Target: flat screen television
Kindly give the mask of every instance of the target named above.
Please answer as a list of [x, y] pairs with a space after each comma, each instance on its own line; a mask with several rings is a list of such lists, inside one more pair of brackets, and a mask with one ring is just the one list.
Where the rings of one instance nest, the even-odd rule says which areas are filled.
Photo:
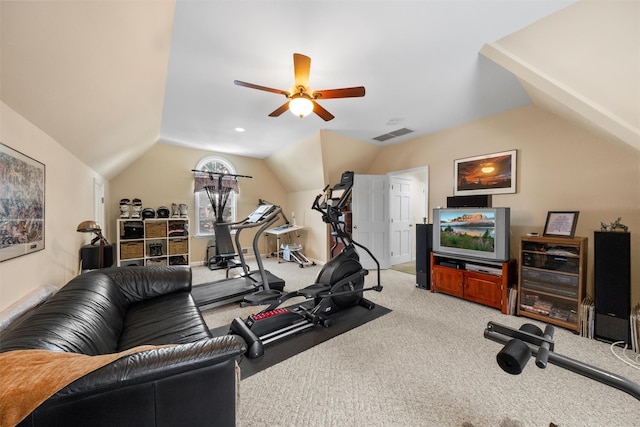
[[510, 259], [510, 208], [442, 208], [433, 210], [433, 251], [440, 254], [470, 258], [474, 260], [481, 260], [501, 262]]

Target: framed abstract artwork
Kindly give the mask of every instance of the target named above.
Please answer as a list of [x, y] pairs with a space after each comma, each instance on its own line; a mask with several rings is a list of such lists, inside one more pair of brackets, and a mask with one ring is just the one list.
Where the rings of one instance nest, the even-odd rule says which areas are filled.
[[44, 249], [45, 245], [45, 165], [5, 145], [0, 142], [0, 262]]

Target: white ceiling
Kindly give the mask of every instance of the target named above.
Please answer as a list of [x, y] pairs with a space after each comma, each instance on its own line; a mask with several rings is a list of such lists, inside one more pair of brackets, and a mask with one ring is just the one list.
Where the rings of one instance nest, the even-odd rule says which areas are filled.
[[[414, 132], [382, 143], [394, 143], [444, 129], [530, 103], [529, 97], [513, 75], [478, 53], [485, 43], [495, 41], [571, 4], [573, 0], [510, 0], [336, 1], [198, 1], [177, 0], [176, 5], [160, 136], [162, 142], [254, 157], [265, 157], [290, 144], [297, 143], [322, 128], [367, 142], [381, 144], [371, 138], [403, 128]], [[311, 57], [310, 86], [314, 89], [329, 89], [362, 85], [367, 89], [365, 98], [332, 99], [319, 102], [336, 117], [327, 123], [314, 114], [301, 119], [288, 112], [275, 119], [267, 115], [286, 101], [285, 96], [233, 85], [234, 79], [288, 91], [293, 83], [292, 55], [295, 51]], [[244, 128], [246, 132], [235, 132], [236, 127]]]
[[[226, 153], [263, 158], [289, 144], [296, 144], [322, 128], [374, 144], [374, 137], [406, 127], [415, 132], [385, 142], [394, 143], [455, 126], [532, 102], [529, 93], [504, 64], [499, 65], [478, 52], [488, 43], [502, 39], [576, 2], [572, 0], [518, 0], [326, 1], [112, 0], [47, 0], [39, 1], [0, 1], [0, 99], [105, 178], [110, 180], [158, 141]], [[366, 89], [366, 97], [319, 101], [337, 118], [327, 123], [314, 115], [300, 119], [287, 112], [275, 119], [267, 115], [286, 101], [284, 96], [233, 85], [235, 79], [288, 91], [293, 82], [292, 56], [295, 51], [312, 57], [310, 83], [312, 89], [329, 89], [363, 85]], [[553, 63], [567, 52], [566, 48], [547, 59]], [[554, 42], [544, 44], [544, 49], [553, 50]], [[245, 133], [234, 132], [235, 127], [245, 127]]]

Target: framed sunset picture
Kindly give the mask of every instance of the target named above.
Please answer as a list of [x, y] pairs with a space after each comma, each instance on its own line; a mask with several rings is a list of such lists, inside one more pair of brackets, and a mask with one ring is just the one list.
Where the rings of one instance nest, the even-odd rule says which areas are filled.
[[455, 182], [454, 195], [463, 195], [498, 194], [516, 193], [516, 150], [502, 152], [455, 160], [454, 165]]

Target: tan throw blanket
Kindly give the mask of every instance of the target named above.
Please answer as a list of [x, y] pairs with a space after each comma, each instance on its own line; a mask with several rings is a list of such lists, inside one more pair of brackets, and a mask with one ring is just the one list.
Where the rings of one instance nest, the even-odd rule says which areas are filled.
[[19, 350], [0, 353], [0, 427], [14, 426], [21, 421], [44, 401], [63, 388], [79, 378], [126, 355], [155, 348], [158, 346], [147, 345], [133, 348], [119, 353], [91, 356], [81, 354], [40, 350]]

